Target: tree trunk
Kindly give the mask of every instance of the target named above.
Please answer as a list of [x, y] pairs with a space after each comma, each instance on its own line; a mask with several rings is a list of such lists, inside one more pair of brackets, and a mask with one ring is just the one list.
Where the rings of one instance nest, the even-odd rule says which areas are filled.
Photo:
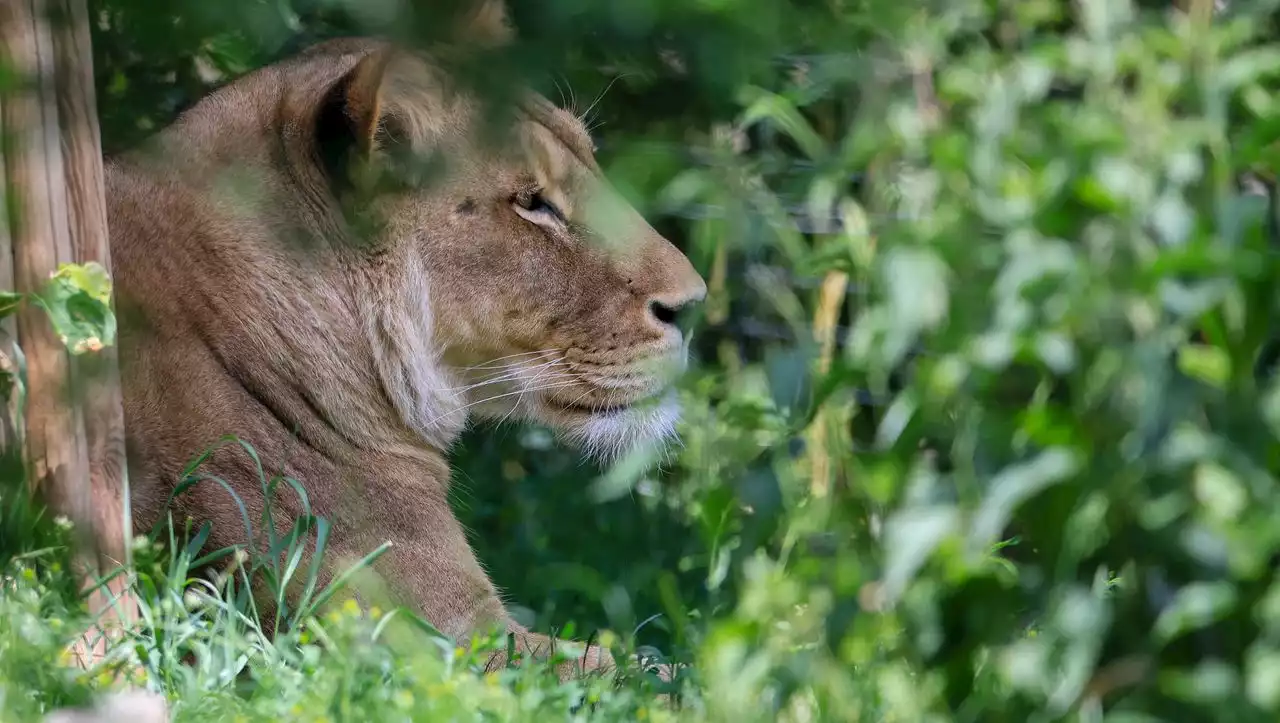
[[[84, 0], [0, 0], [0, 51], [19, 84], [0, 104], [4, 185], [11, 213], [0, 243], [8, 242], [0, 254], [0, 283], [25, 294], [39, 292], [60, 263], [97, 261], [110, 271], [101, 151], [94, 95], [88, 16]], [[29, 484], [57, 512], [74, 521], [82, 545], [79, 558], [91, 587], [90, 608], [106, 622], [133, 619], [137, 611], [130, 597], [111, 604], [124, 589], [125, 578], [117, 576], [105, 590], [94, 579], [128, 562], [127, 474], [124, 462], [123, 419], [117, 362], [113, 348], [73, 357], [39, 306], [27, 302], [16, 316], [16, 337], [27, 364], [27, 393], [24, 436]]]

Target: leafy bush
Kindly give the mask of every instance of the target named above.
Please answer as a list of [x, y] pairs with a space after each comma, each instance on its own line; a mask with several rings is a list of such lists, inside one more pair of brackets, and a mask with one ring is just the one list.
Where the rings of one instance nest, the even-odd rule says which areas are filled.
[[[1127, 0], [773, 3], [757, 0], [600, 2], [513, 2], [529, 82], [593, 108], [606, 172], [696, 262], [712, 289], [694, 338], [698, 361], [685, 383], [684, 444], [659, 471], [637, 459], [604, 471], [585, 466], [537, 430], [477, 430], [457, 452], [457, 504], [483, 560], [532, 625], [587, 631], [603, 628], [685, 663], [672, 706], [652, 678], [558, 684], [533, 668], [476, 676], [477, 665], [403, 618], [336, 608], [265, 644], [235, 587], [190, 582], [191, 553], [138, 556], [147, 622], [119, 657], [145, 669], [145, 683], [171, 695], [178, 720], [295, 718], [460, 719], [1025, 721], [1273, 720], [1280, 709], [1280, 591], [1273, 573], [1280, 536], [1280, 387], [1274, 377], [1277, 253], [1276, 1], [1136, 3]], [[137, 0], [100, 0], [95, 49], [107, 147], [126, 147], [211, 85], [285, 53], [304, 39], [387, 26], [385, 16], [338, 2], [163, 4], [168, 16]], [[73, 626], [57, 551], [11, 559], [0, 600], [0, 705], [18, 721], [85, 698], [97, 683], [72, 679], [55, 661]]]

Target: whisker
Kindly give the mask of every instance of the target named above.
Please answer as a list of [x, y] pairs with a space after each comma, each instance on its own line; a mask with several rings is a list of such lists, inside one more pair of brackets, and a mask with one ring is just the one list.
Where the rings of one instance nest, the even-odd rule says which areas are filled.
[[[545, 361], [530, 367], [516, 366], [518, 362], [508, 362], [497, 370], [494, 370], [494, 374], [489, 376], [481, 377], [480, 381], [488, 380], [498, 376], [517, 375], [524, 371], [529, 371], [541, 369], [548, 366], [558, 365], [567, 361], [560, 358], [554, 358], [554, 360]], [[465, 367], [466, 370], [476, 370], [475, 367]], [[491, 371], [489, 370], [479, 370], [482, 371]]]
[[576, 109], [577, 107], [576, 94], [567, 76], [560, 76], [564, 79], [566, 87], [568, 91], [568, 109], [572, 114], [577, 115]]
[[523, 396], [526, 390], [521, 390], [521, 394], [506, 414], [497, 421], [494, 426], [499, 428], [509, 418], [510, 418], [519, 407], [523, 399]]
[[553, 75], [551, 79], [555, 85], [560, 97], [560, 107], [567, 107], [567, 101], [564, 90], [560, 83], [559, 78]]
[[504, 360], [533, 355], [562, 351], [561, 349], [555, 348], [549, 348], [540, 350], [530, 350], [511, 354], [495, 358], [478, 365], [464, 368], [481, 368], [495, 364]]
[[428, 426], [432, 425], [441, 420], [456, 413], [463, 411], [471, 407], [506, 397], [527, 393], [546, 391], [546, 390], [573, 386], [579, 383], [575, 380], [564, 382], [558, 382], [548, 385], [532, 389], [524, 389], [512, 392], [508, 392], [490, 397], [485, 398], [472, 402], [450, 411], [427, 422]]
[[588, 389], [567, 405], [570, 406], [576, 406], [580, 400], [589, 395], [594, 390]]
[[526, 372], [555, 366], [563, 363], [563, 360], [554, 360], [528, 368], [509, 369], [468, 385], [458, 387], [432, 390], [438, 392], [462, 392], [482, 386], [509, 381], [520, 377]]
[[589, 127], [591, 123], [590, 113], [603, 99], [607, 93], [617, 81], [624, 77], [627, 74], [619, 74], [614, 77], [598, 95], [594, 101], [579, 116], [584, 125]]
[[540, 375], [534, 377], [534, 379], [526, 379], [520, 375], [513, 376], [508, 379], [500, 379], [470, 386], [466, 389], [475, 389], [492, 384], [502, 383], [502, 381], [522, 381], [521, 389], [529, 389], [529, 384], [532, 381], [557, 381], [572, 380], [573, 376], [558, 370], [556, 375], [551, 376], [546, 379], [540, 379]]
[[[528, 390], [527, 386], [522, 386], [521, 393], [511, 408], [503, 417], [498, 420], [495, 426], [499, 427], [518, 409], [524, 398], [524, 395]], [[541, 372], [529, 380], [531, 382], [536, 380], [546, 372]], [[563, 374], [560, 376], [569, 376]]]
[[544, 350], [523, 352], [504, 356], [493, 359], [481, 364], [472, 366], [460, 367], [461, 370], [481, 370], [498, 366], [503, 366], [502, 362], [505, 360], [515, 359], [521, 357], [561, 352], [561, 349], [546, 349]]

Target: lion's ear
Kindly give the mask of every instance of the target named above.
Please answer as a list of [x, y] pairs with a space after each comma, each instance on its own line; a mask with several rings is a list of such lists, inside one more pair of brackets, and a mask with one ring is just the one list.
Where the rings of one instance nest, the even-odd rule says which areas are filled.
[[344, 183], [349, 180], [350, 162], [355, 159], [367, 157], [374, 149], [382, 120], [382, 90], [386, 73], [394, 52], [390, 47], [374, 51], [365, 56], [349, 71], [330, 86], [315, 115], [313, 131], [316, 150], [321, 162], [332, 179]]

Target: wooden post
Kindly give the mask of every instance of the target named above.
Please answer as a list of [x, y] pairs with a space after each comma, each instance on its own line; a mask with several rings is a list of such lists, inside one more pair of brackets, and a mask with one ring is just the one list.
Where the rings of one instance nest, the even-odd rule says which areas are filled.
[[[0, 54], [21, 85], [0, 103], [4, 189], [9, 195], [8, 236], [0, 235], [11, 247], [0, 250], [0, 283], [23, 293], [39, 292], [60, 263], [95, 261], [110, 269], [101, 154], [93, 85], [88, 16], [84, 0], [0, 0]], [[16, 316], [17, 341], [27, 361], [27, 400], [25, 416], [25, 444], [30, 484], [59, 513], [74, 521], [82, 544], [80, 561], [91, 586], [90, 607], [105, 632], [110, 621], [133, 620], [137, 610], [130, 597], [111, 604], [124, 590], [125, 580], [119, 576], [107, 590], [97, 585], [94, 578], [128, 562], [127, 474], [124, 462], [123, 421], [117, 361], [113, 348], [75, 358], [54, 331], [43, 309], [27, 303]], [[89, 647], [100, 655], [104, 641], [87, 639], [77, 646], [79, 654]]]

